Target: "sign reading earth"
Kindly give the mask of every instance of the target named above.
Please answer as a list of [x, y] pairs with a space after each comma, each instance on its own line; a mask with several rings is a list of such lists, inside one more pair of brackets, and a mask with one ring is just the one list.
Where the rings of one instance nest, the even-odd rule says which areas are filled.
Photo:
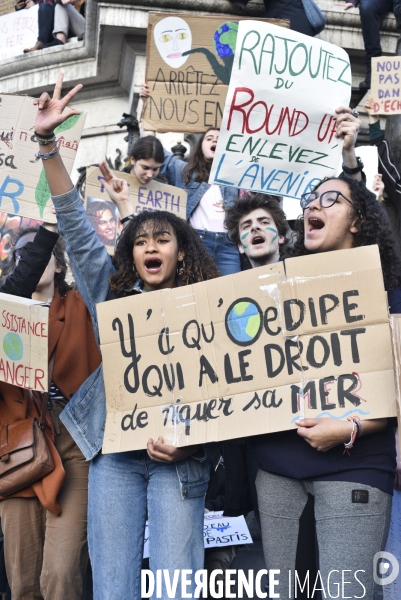
[[263, 323], [263, 318], [261, 309], [255, 301], [249, 298], [242, 298], [232, 303], [227, 311], [225, 324], [228, 337], [236, 344], [242, 346], [247, 346], [253, 344], [258, 338], [261, 332]]
[[5, 336], [3, 340], [3, 349], [7, 357], [14, 361], [18, 361], [22, 359], [24, 349], [23, 344], [21, 337], [17, 334], [12, 332], [8, 332]]

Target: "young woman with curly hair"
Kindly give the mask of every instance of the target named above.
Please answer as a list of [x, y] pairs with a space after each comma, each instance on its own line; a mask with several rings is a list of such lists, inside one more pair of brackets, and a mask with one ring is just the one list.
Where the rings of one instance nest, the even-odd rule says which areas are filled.
[[[169, 571], [171, 582], [176, 569], [202, 570], [204, 561], [203, 532], [204, 501], [210, 470], [208, 455], [211, 446], [190, 446], [179, 448], [165, 444], [163, 438], [148, 441], [147, 450], [110, 454], [100, 454], [103, 439], [106, 400], [103, 379], [90, 378], [74, 396], [61, 417], [90, 462], [89, 487], [88, 536], [94, 583], [94, 597], [98, 600], [141, 598], [140, 573], [142, 563], [145, 523], [148, 513], [150, 541], [150, 566], [153, 571], [164, 569]], [[220, 274], [192, 228], [179, 218], [164, 212], [144, 212], [128, 222], [117, 244], [113, 263], [86, 218], [83, 206], [57, 151], [54, 157], [43, 162], [56, 211], [60, 230], [66, 242], [76, 281], [97, 327], [96, 303], [115, 297], [123, 297], [210, 279]], [[35, 126], [37, 136], [47, 136], [50, 140], [55, 127], [77, 111], [65, 108], [81, 87], [77, 86], [61, 100], [62, 74], [58, 79], [52, 99], [46, 93], [33, 102], [39, 106]], [[126, 181], [109, 179], [107, 171], [105, 185], [112, 197], [118, 195], [121, 205], [129, 202]], [[52, 141], [45, 146], [46, 154], [57, 146]], [[163, 583], [162, 598], [169, 598]], [[195, 583], [187, 591], [194, 593]], [[131, 304], [135, 311], [135, 298]]]
[[[267, 568], [281, 569], [281, 573], [294, 572], [300, 517], [310, 493], [314, 496], [316, 528], [319, 550], [319, 565], [321, 580], [326, 589], [330, 571], [333, 586], [346, 573], [345, 597], [363, 597], [370, 600], [374, 597], [373, 560], [375, 553], [384, 549], [388, 533], [395, 468], [395, 447], [394, 424], [392, 419], [364, 420], [356, 442], [349, 455], [344, 452], [344, 444], [349, 442], [354, 425], [352, 421], [321, 418], [298, 420], [298, 429], [259, 436], [252, 439], [253, 447], [259, 461], [259, 469], [256, 481], [264, 550]], [[378, 243], [391, 312], [401, 312], [401, 261], [399, 249], [383, 206], [362, 182], [343, 177], [323, 180], [312, 192], [303, 195], [301, 202], [303, 214], [299, 221], [299, 236], [292, 252], [293, 256], [320, 253], [323, 262], [325, 252], [346, 249]], [[285, 587], [288, 592], [288, 578]], [[323, 587], [318, 580], [317, 587]]]
[[[2, 269], [1, 292], [33, 299], [50, 305], [48, 332], [49, 359], [53, 355], [54, 363], [45, 428], [55, 467], [54, 471], [32, 485], [7, 498], [0, 498], [0, 515], [4, 538], [4, 550], [7, 575], [14, 600], [32, 600], [42, 598], [46, 600], [81, 600], [84, 578], [88, 562], [87, 528], [88, 480], [88, 462], [59, 418], [60, 413], [87, 378], [99, 368], [100, 358], [89, 313], [81, 297], [66, 282], [67, 265], [63, 240], [56, 234], [43, 228], [20, 228], [14, 233], [11, 249]], [[39, 418], [40, 408], [26, 389], [0, 382], [0, 428], [30, 416]]]
[[[165, 176], [170, 184], [186, 190], [188, 194], [187, 201], [187, 219], [197, 232], [223, 276], [241, 271], [239, 250], [229, 239], [227, 235], [224, 222], [226, 209], [238, 200], [238, 189], [230, 186], [209, 185], [208, 182], [219, 135], [219, 129], [211, 128], [201, 135], [190, 155], [187, 163], [175, 156], [170, 152], [164, 150], [164, 161], [159, 173]], [[143, 84], [141, 94], [144, 98], [149, 97], [150, 93], [147, 84]]]

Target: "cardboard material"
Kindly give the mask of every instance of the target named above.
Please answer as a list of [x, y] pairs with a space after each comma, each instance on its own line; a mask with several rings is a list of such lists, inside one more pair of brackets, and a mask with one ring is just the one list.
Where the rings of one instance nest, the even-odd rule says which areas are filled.
[[1, 308], [0, 321], [0, 380], [20, 387], [42, 391], [48, 391], [48, 323], [49, 307], [44, 306], [40, 302], [0, 293], [0, 304]]
[[[52, 211], [52, 205], [50, 192], [44, 172], [41, 159], [35, 163], [30, 162], [35, 156], [39, 148], [34, 136], [34, 125], [38, 107], [33, 106], [33, 98], [26, 96], [8, 95], [0, 94], [0, 210], [9, 213], [54, 223], [56, 218]], [[86, 115], [82, 113], [71, 117], [54, 129], [62, 158], [68, 172], [71, 172], [76, 155]]]
[[[85, 191], [85, 204], [88, 217], [99, 238], [107, 247], [109, 254], [114, 254], [114, 246], [122, 228], [116, 207], [110, 200], [107, 192], [104, 187], [101, 172], [97, 167], [88, 167]], [[129, 183], [129, 194], [136, 214], [146, 210], [153, 211], [166, 210], [186, 220], [187, 192], [183, 189], [158, 182], [154, 180], [145, 185], [141, 184], [135, 175], [114, 171], [116, 177], [124, 179]], [[106, 234], [98, 226], [96, 218], [90, 215], [96, 207], [102, 208], [102, 204], [97, 203], [103, 203], [108, 220], [114, 219], [114, 235], [111, 227]]]
[[396, 56], [392, 57], [388, 56], [374, 57], [371, 60], [372, 71], [371, 86], [370, 92], [374, 99], [374, 107], [373, 112], [380, 115], [401, 114], [401, 56]]
[[295, 428], [294, 421], [303, 416], [341, 418], [351, 414], [366, 418], [394, 416], [396, 411], [393, 361], [387, 303], [377, 246], [297, 258], [190, 286], [143, 294], [97, 305], [106, 394], [107, 414], [103, 451], [107, 453], [145, 448], [148, 438], [162, 436], [167, 443], [182, 446]]
[[[142, 113], [142, 128], [161, 132], [179, 132], [200, 133], [211, 127], [219, 128], [231, 73], [236, 41], [238, 22], [245, 19], [231, 15], [191, 15], [187, 13], [149, 13], [147, 45], [146, 81], [150, 87], [151, 98], [145, 100]], [[270, 20], [264, 19], [282, 27], [289, 27], [289, 21], [274, 19]]]
[[323, 41], [291, 31], [283, 37], [282, 29], [272, 24], [256, 21], [240, 21], [236, 53], [218, 143], [213, 162], [209, 183], [213, 183], [284, 196], [295, 200], [298, 211], [300, 197], [324, 177], [334, 175], [341, 156], [342, 141], [335, 137], [336, 123], [336, 107], [349, 105], [351, 90], [351, 72], [348, 54], [343, 49]]
[[38, 35], [38, 8], [37, 4], [29, 9], [18, 11], [14, 11], [14, 1], [9, 3], [9, 0], [1, 0], [0, 5], [0, 36], [0, 60], [7, 59], [18, 55], [22, 55], [25, 48], [30, 48], [35, 45]]
[[[186, 220], [186, 214], [187, 192], [183, 189], [153, 180], [145, 185], [140, 183], [135, 175], [117, 171], [113, 171], [116, 177], [127, 180], [129, 187], [129, 197], [133, 204], [136, 214], [145, 210], [153, 211], [164, 210], [172, 213]], [[85, 198], [94, 197], [105, 201], [109, 201], [109, 196], [103, 185], [103, 179], [100, 170], [96, 167], [88, 167], [87, 172], [85, 194]]]

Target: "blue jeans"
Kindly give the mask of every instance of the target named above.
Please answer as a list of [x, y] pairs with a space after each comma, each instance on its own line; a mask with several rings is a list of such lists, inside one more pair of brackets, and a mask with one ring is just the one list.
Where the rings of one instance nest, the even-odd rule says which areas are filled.
[[209, 253], [212, 257], [222, 275], [227, 275], [236, 273], [241, 271], [240, 256], [238, 249], [228, 238], [226, 233], [195, 230], [199, 235]]
[[[194, 572], [204, 567], [203, 522], [205, 496], [182, 499], [176, 465], [159, 463], [151, 460], [145, 451], [133, 451], [115, 454], [100, 454], [91, 461], [89, 480], [88, 528], [89, 549], [93, 573], [94, 600], [141, 600], [140, 573], [142, 562], [145, 524], [147, 516], [149, 521], [149, 534], [150, 568], [155, 575], [157, 570], [169, 569], [171, 582], [174, 569], [190, 569]], [[193, 595], [196, 586], [192, 575], [193, 586], [186, 589]], [[162, 600], [167, 600], [167, 593], [163, 584]], [[181, 585], [178, 586], [176, 598], [180, 598]]]
[[54, 10], [54, 5], [45, 2], [39, 5], [38, 18], [38, 41], [45, 43], [49, 43], [54, 39], [53, 36]]

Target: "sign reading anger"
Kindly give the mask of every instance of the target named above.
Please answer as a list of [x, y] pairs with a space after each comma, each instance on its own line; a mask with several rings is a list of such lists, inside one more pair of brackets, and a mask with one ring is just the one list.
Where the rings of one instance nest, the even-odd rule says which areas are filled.
[[41, 391], [47, 391], [48, 387], [48, 323], [49, 307], [37, 301], [0, 293], [1, 312], [0, 317], [0, 380], [19, 387]]
[[189, 286], [153, 292], [99, 304], [98, 312], [107, 406], [107, 417], [103, 451], [107, 453], [145, 448], [148, 439], [163, 436], [166, 442], [179, 446], [291, 429], [299, 417], [323, 417], [344, 418], [351, 413], [365, 419], [396, 416], [394, 373], [388, 309], [377, 246], [354, 249], [298, 258]]

